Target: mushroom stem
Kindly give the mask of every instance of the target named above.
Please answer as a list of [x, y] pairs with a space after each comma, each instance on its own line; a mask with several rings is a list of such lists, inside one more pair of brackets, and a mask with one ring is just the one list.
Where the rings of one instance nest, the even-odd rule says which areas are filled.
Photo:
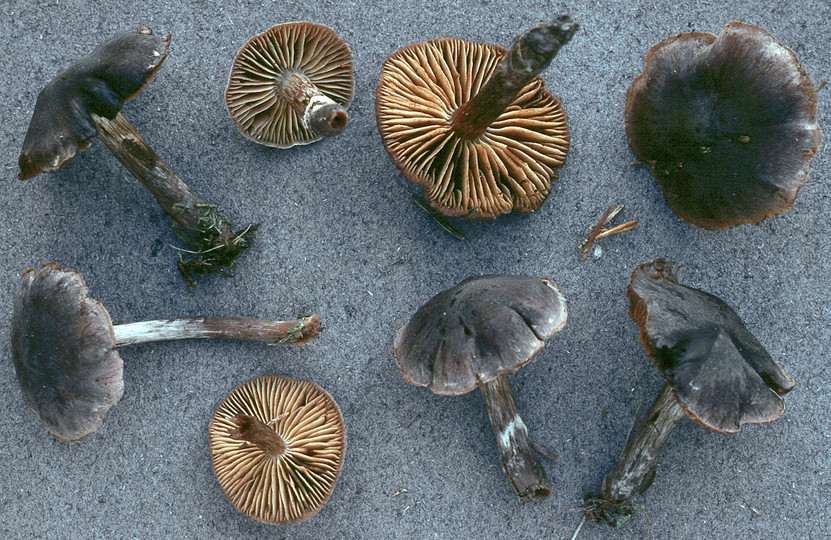
[[91, 115], [98, 131], [98, 136], [128, 171], [148, 188], [173, 222], [176, 232], [192, 250], [184, 252], [180, 257], [178, 267], [188, 284], [188, 288], [192, 290], [195, 278], [198, 274], [227, 273], [234, 268], [236, 258], [251, 247], [253, 233], [257, 226], [250, 225], [240, 232], [234, 232], [229, 221], [225, 219], [211, 206], [200, 201], [184, 182], [152, 149], [125, 117], [120, 112], [112, 120], [93, 114]]
[[348, 124], [348, 114], [345, 108], [322, 93], [316, 85], [303, 73], [296, 71], [287, 71], [278, 82], [280, 91], [285, 98], [303, 119], [304, 126], [320, 136], [329, 137], [339, 134]]
[[527, 502], [532, 498], [549, 497], [551, 493], [550, 486], [544, 470], [537, 457], [537, 453], [531, 440], [526, 426], [521, 418], [518, 407], [507, 377], [503, 374], [487, 382], [480, 382], [479, 386], [484, 399], [495, 435], [500, 456], [505, 473], [514, 490], [523, 502]]
[[232, 420], [238, 426], [227, 433], [231, 439], [244, 441], [257, 446], [263, 453], [273, 458], [281, 457], [286, 450], [288, 448], [282, 438], [271, 428], [266, 424], [257, 418], [253, 416], [242, 414], [237, 414]]
[[517, 38], [486, 84], [468, 101], [460, 106], [453, 114], [451, 120], [452, 129], [461, 136], [473, 139], [480, 136], [505, 110], [527, 84], [547, 67], [562, 46], [568, 43], [579, 27], [569, 16], [562, 16], [552, 22], [543, 24], [529, 30]]
[[127, 324], [113, 325], [115, 347], [133, 344], [184, 339], [222, 338], [269, 342], [278, 344], [287, 343], [302, 344], [317, 337], [320, 326], [319, 318], [315, 315], [292, 321], [271, 321], [256, 319], [228, 317], [200, 317], [147, 321]]
[[585, 504], [587, 517], [595, 521], [603, 521], [615, 527], [622, 525], [634, 514], [638, 507], [630, 500], [633, 495], [645, 492], [650, 486], [655, 477], [657, 460], [661, 450], [675, 426], [686, 414], [674, 396], [671, 388], [667, 383], [644, 417], [616, 463], [605, 477], [598, 493], [588, 496]]

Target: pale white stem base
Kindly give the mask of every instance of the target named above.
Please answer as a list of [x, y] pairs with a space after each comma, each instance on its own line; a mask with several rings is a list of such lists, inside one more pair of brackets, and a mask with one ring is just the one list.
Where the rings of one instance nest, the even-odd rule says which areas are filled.
[[320, 325], [318, 316], [314, 315], [293, 321], [268, 321], [255, 319], [228, 317], [200, 317], [147, 321], [113, 326], [116, 347], [126, 345], [162, 341], [186, 339], [222, 338], [261, 341], [275, 343], [302, 343], [316, 337]]

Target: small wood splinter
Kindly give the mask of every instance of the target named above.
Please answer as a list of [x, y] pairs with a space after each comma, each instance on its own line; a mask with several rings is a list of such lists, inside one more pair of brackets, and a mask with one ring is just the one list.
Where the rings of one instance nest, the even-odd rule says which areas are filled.
[[589, 227], [590, 234], [586, 241], [580, 244], [577, 248], [582, 250], [581, 261], [585, 259], [592, 245], [595, 240], [609, 236], [613, 234], [634, 229], [638, 222], [635, 220], [629, 221], [619, 225], [614, 226], [610, 228], [606, 228], [625, 206], [623, 204], [613, 208], [611, 204], [606, 210], [595, 227]]
[[433, 208], [424, 200], [417, 196], [413, 196], [412, 199], [414, 203], [426, 212], [446, 231], [459, 240], [466, 240], [465, 235], [456, 228], [438, 211]]

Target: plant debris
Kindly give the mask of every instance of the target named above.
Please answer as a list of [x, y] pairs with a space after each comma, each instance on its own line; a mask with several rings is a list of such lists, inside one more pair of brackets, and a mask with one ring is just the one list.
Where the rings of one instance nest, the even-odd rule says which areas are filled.
[[431, 206], [423, 199], [413, 195], [412, 199], [419, 207], [425, 211], [440, 225], [448, 232], [456, 238], [460, 240], [466, 240], [465, 236], [448, 221], [445, 216]]
[[577, 247], [582, 251], [581, 260], [585, 260], [591, 246], [595, 240], [609, 236], [616, 233], [632, 230], [638, 224], [637, 220], [632, 220], [616, 226], [606, 228], [616, 216], [617, 216], [625, 206], [621, 204], [615, 207], [611, 205], [608, 207], [595, 227], [588, 227], [590, 234], [588, 238]]

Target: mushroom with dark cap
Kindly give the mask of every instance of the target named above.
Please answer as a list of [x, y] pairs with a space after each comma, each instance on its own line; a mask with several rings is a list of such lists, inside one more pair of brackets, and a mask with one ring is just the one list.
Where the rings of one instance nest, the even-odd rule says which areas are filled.
[[296, 321], [284, 322], [228, 317], [197, 317], [148, 321], [114, 326], [107, 311], [101, 303], [88, 297], [84, 278], [76, 271], [63, 269], [55, 263], [49, 263], [37, 270], [31, 269], [24, 273], [15, 297], [11, 325], [11, 350], [16, 374], [27, 403], [43, 420], [52, 436], [67, 442], [79, 441], [95, 432], [100, 426], [107, 410], [119, 400], [123, 393], [122, 360], [114, 348], [125, 345], [179, 339], [222, 338], [302, 344], [316, 337], [320, 324], [317, 316], [303, 317]]
[[240, 232], [234, 232], [230, 223], [211, 206], [203, 203], [154, 151], [120, 112], [125, 103], [134, 97], [156, 73], [167, 55], [170, 36], [154, 35], [148, 27], [141, 27], [136, 31], [123, 32], [102, 43], [93, 52], [56, 76], [40, 93], [24, 142], [19, 162], [21, 180], [33, 178], [41, 173], [57, 170], [80, 151], [84, 151], [96, 135], [130, 172], [149, 189], [173, 222], [175, 230], [191, 249], [183, 251], [178, 263], [179, 270], [191, 289], [197, 275], [213, 273], [227, 274], [234, 269], [236, 258], [251, 247], [255, 225], [250, 225]]
[[219, 405], [210, 423], [209, 430], [210, 450], [214, 473], [225, 495], [235, 508], [252, 519], [269, 524], [297, 523], [315, 515], [329, 499], [339, 478], [346, 447], [346, 434], [344, 422], [337, 404], [325, 390], [311, 382], [271, 375], [258, 377], [234, 389]]
[[405, 381], [418, 386], [428, 386], [434, 393], [442, 395], [461, 395], [479, 386], [487, 407], [505, 472], [516, 494], [526, 503], [531, 498], [550, 496], [550, 486], [526, 426], [521, 418], [507, 375], [524, 366], [544, 346], [544, 340], [560, 330], [566, 324], [567, 308], [563, 293], [552, 279], [523, 276], [493, 275], [469, 278], [458, 285], [436, 295], [417, 311], [398, 332], [394, 341], [394, 355], [398, 369]]
[[816, 116], [817, 100], [813, 84], [793, 52], [764, 29], [738, 22], [726, 25], [718, 36], [699, 32], [678, 34], [662, 41], [648, 52], [644, 71], [628, 89], [626, 104], [626, 129], [631, 149], [641, 161], [651, 165], [653, 176], [662, 189], [667, 203], [679, 218], [692, 225], [709, 229], [724, 229], [743, 224], [757, 224], [790, 208], [807, 177], [821, 138]]
[[233, 62], [225, 95], [226, 105], [231, 121], [245, 137], [260, 144], [281, 148], [310, 143], [340, 133], [348, 123], [347, 108], [352, 100], [354, 89], [353, 59], [347, 44], [328, 26], [309, 22], [293, 22], [274, 26], [265, 32], [249, 39], [238, 52]]
[[633, 496], [648, 489], [654, 479], [659, 453], [674, 427], [685, 415], [715, 433], [736, 434], [743, 424], [770, 422], [780, 417], [784, 410], [782, 396], [793, 388], [794, 382], [747, 329], [737, 314], [722, 300], [708, 293], [679, 284], [677, 278], [678, 266], [662, 258], [636, 268], [627, 292], [630, 302], [629, 315], [640, 325], [639, 341], [648, 355], [665, 376], [667, 382], [614, 466], [604, 479], [598, 493], [589, 495], [585, 503], [588, 518], [618, 527], [631, 517], [639, 507], [632, 500]]
[[570, 141], [565, 112], [558, 98], [549, 92], [537, 75], [545, 69], [561, 47], [571, 39], [579, 26], [565, 16], [529, 30], [517, 38], [508, 52], [502, 47], [453, 39], [437, 39], [408, 46], [394, 53], [384, 62], [377, 90], [376, 119], [385, 147], [396, 165], [408, 179], [425, 187], [425, 198], [445, 215], [475, 218], [494, 218], [514, 210], [527, 213], [539, 208], [550, 192], [550, 184], [565, 161]]

